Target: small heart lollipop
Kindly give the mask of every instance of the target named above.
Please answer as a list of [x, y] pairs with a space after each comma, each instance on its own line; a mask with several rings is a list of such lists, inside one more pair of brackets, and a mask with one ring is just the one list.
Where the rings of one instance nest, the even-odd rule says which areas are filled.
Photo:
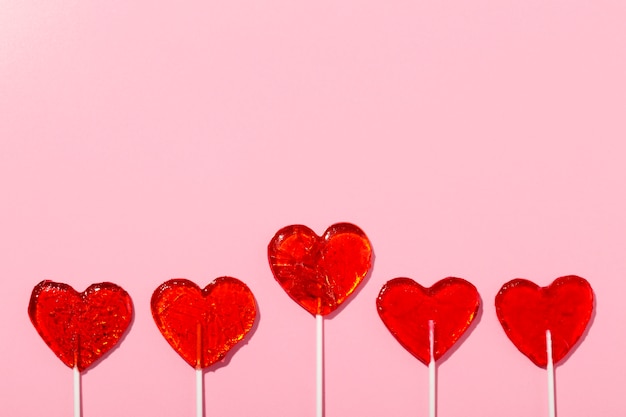
[[[390, 280], [383, 286], [377, 299], [377, 307], [379, 315], [383, 322], [400, 344], [424, 364], [428, 365], [431, 360], [431, 356], [436, 360], [440, 359], [459, 339], [468, 328], [478, 312], [480, 301], [479, 295], [475, 287], [467, 281], [460, 278], [449, 277], [438, 282], [429, 288], [425, 288], [411, 279], [407, 278], [398, 278]], [[434, 350], [430, 352], [429, 339], [429, 321], [433, 322], [436, 330], [434, 336]]]
[[592, 288], [586, 280], [577, 276], [571, 275], [558, 278], [547, 287], [540, 287], [530, 281], [523, 279], [515, 279], [503, 285], [495, 299], [496, 312], [499, 320], [506, 334], [516, 347], [534, 363], [538, 366], [547, 368], [548, 373], [549, 407], [550, 417], [555, 415], [554, 392], [554, 365], [563, 359], [578, 342], [587, 327], [593, 311], [594, 298]]
[[230, 349], [243, 339], [253, 326], [256, 316], [256, 305], [253, 294], [243, 282], [231, 277], [219, 277], [202, 290], [194, 283], [186, 279], [173, 279], [164, 283], [154, 291], [151, 301], [151, 310], [157, 327], [171, 346], [188, 364], [197, 369], [206, 368], [223, 359]]
[[151, 311], [157, 327], [170, 345], [188, 364], [196, 369], [196, 408], [198, 416], [202, 416], [203, 392], [202, 370], [223, 359], [230, 350], [246, 336], [253, 326], [257, 315], [256, 303], [253, 294], [245, 284], [236, 278], [228, 277], [219, 277], [202, 289], [192, 282], [183, 278], [169, 280], [161, 285], [154, 291], [151, 301]]
[[45, 280], [35, 286], [32, 293], [28, 310], [31, 321], [41, 337], [62, 362], [71, 368], [77, 367], [79, 371], [85, 370], [117, 344], [128, 327], [132, 318], [132, 302], [127, 292], [115, 284], [106, 282], [91, 285], [83, 293], [78, 293], [70, 285]]
[[80, 416], [80, 372], [91, 366], [118, 343], [130, 324], [133, 314], [132, 301], [127, 292], [115, 284], [108, 282], [93, 284], [80, 294], [67, 284], [45, 280], [36, 285], [32, 292], [28, 309], [29, 316], [35, 328], [45, 342], [62, 362], [74, 370], [74, 416]]
[[389, 281], [383, 286], [377, 299], [377, 310], [382, 321], [399, 343], [418, 359], [429, 367], [430, 405], [430, 417], [435, 417], [436, 402], [435, 395], [435, 362], [451, 348], [467, 330], [474, 319], [480, 306], [480, 297], [475, 287], [467, 281], [460, 278], [449, 277], [438, 282], [428, 289], [408, 278], [396, 278]]
[[593, 309], [593, 292], [588, 282], [582, 278], [573, 275], [559, 278], [547, 287], [540, 287], [530, 281], [523, 279], [516, 279], [504, 284], [495, 299], [496, 313], [508, 337], [519, 350], [538, 366], [547, 367], [546, 330], [550, 330], [552, 339], [552, 357], [555, 364], [562, 360], [576, 344], [584, 332], [591, 317]]
[[323, 235], [319, 236], [306, 226], [300, 225], [287, 226], [278, 231], [269, 243], [268, 250], [269, 264], [275, 278], [288, 295], [297, 303], [316, 318], [316, 388], [317, 392], [316, 403], [316, 417], [323, 416], [323, 317], [334, 311], [345, 302], [363, 280], [371, 267], [372, 249], [368, 238], [361, 229], [351, 223], [338, 223], [329, 227]]

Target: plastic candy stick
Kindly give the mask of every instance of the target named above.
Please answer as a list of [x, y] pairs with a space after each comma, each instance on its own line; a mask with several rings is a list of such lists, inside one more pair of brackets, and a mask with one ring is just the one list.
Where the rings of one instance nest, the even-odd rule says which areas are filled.
[[324, 403], [324, 398], [323, 394], [324, 390], [324, 384], [323, 382], [324, 378], [323, 365], [324, 361], [323, 352], [323, 316], [318, 314], [316, 317], [316, 417], [323, 417]]
[[81, 379], [80, 372], [77, 366], [73, 366], [73, 395], [74, 417], [81, 417]]
[[550, 330], [546, 330], [546, 349], [547, 359], [548, 397], [548, 403], [549, 417], [555, 417], [556, 412], [555, 409], [555, 397], [554, 374], [554, 367], [552, 353], [552, 341], [551, 334]]
[[203, 378], [203, 369], [195, 369], [196, 381], [196, 417], [203, 417], [203, 395], [204, 391]]
[[436, 363], [434, 357], [434, 321], [430, 319], [428, 323], [429, 329], [429, 344], [430, 358], [428, 367], [429, 369], [429, 417], [436, 417]]

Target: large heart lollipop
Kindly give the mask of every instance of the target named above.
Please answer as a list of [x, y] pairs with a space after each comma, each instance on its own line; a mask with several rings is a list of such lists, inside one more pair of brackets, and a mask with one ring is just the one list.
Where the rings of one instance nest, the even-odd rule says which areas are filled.
[[368, 238], [361, 229], [351, 223], [338, 223], [329, 227], [323, 235], [319, 236], [306, 226], [300, 225], [287, 226], [278, 231], [272, 239], [268, 247], [269, 264], [275, 278], [281, 286], [292, 299], [307, 311], [316, 317], [316, 417], [323, 417], [323, 317], [336, 310], [355, 290], [365, 277], [371, 266], [372, 249]]
[[223, 359], [230, 349], [243, 339], [252, 328], [256, 317], [256, 305], [253, 294], [245, 284], [239, 280], [231, 277], [219, 277], [202, 289], [187, 279], [172, 279], [159, 286], [152, 295], [151, 304], [152, 315], [159, 330], [171, 346], [188, 364], [197, 369], [203, 369]]
[[467, 281], [460, 278], [449, 277], [438, 282], [429, 288], [425, 288], [411, 279], [407, 278], [398, 278], [390, 280], [383, 286], [377, 299], [377, 308], [379, 315], [383, 322], [400, 344], [424, 364], [428, 365], [431, 359], [429, 335], [429, 320], [434, 326], [433, 355], [434, 361], [442, 357], [459, 339], [468, 328], [478, 312], [480, 304], [480, 297], [475, 287]]
[[546, 367], [548, 360], [547, 356], [546, 331], [550, 330], [552, 342], [552, 356], [555, 364], [564, 358], [577, 343], [584, 332], [592, 315], [594, 300], [592, 288], [586, 280], [577, 276], [571, 275], [556, 279], [553, 283], [546, 287], [540, 287], [532, 282], [524, 279], [515, 279], [505, 284], [495, 298], [496, 314], [508, 337], [519, 350], [538, 366]]
[[133, 312], [131, 299], [127, 292], [115, 284], [106, 282], [91, 285], [83, 293], [78, 293], [69, 285], [46, 280], [39, 283], [33, 289], [28, 310], [31, 321], [42, 338], [55, 354], [69, 367], [83, 371], [89, 367], [117, 344], [130, 324]]
[[301, 225], [288, 226], [278, 231], [268, 246], [269, 263], [275, 278], [290, 297], [311, 314], [324, 316], [334, 311], [351, 295], [367, 274], [371, 266], [371, 244], [362, 230], [353, 224], [345, 223], [331, 225], [322, 236], [318, 236], [308, 227]]

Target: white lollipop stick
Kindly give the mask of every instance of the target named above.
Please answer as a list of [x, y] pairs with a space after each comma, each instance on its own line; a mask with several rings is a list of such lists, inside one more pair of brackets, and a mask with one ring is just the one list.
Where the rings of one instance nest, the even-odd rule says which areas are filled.
[[197, 338], [196, 342], [197, 356], [197, 364], [195, 372], [196, 376], [196, 417], [203, 417], [203, 371], [201, 367], [202, 357], [202, 331], [201, 324], [197, 322]]
[[80, 372], [76, 364], [73, 368], [73, 397], [74, 417], [81, 417], [81, 379]]
[[556, 417], [555, 404], [555, 391], [554, 370], [551, 333], [550, 330], [546, 330], [547, 361], [548, 390], [548, 401], [549, 417]]
[[201, 368], [195, 370], [196, 376], [196, 417], [203, 417], [203, 371]]
[[323, 417], [324, 413], [323, 406], [324, 406], [323, 385], [323, 335], [323, 316], [317, 313], [316, 318], [316, 417]]
[[436, 374], [434, 354], [434, 321], [430, 319], [428, 323], [429, 327], [429, 341], [430, 361], [428, 366], [429, 370], [429, 417], [436, 417]]

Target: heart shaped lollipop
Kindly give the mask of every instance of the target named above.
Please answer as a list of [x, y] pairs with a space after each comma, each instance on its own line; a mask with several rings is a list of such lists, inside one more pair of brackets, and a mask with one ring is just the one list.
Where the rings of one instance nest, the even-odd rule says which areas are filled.
[[302, 225], [292, 225], [279, 230], [268, 245], [269, 264], [275, 278], [290, 297], [311, 314], [324, 316], [334, 311], [350, 296], [365, 277], [371, 266], [371, 244], [362, 230], [353, 224], [339, 223], [329, 227], [321, 237], [316, 235], [311, 229]]
[[255, 321], [257, 310], [253, 294], [245, 284], [236, 278], [220, 276], [202, 290], [194, 283], [186, 279], [172, 279], [159, 286], [152, 295], [151, 304], [152, 315], [159, 330], [171, 346], [188, 364], [197, 369], [203, 369], [223, 359], [230, 349], [243, 339], [252, 328]]
[[130, 324], [133, 312], [131, 299], [127, 292], [113, 283], [105, 282], [91, 285], [80, 294], [67, 284], [45, 280], [35, 286], [31, 296], [28, 311], [32, 323], [45, 342], [58, 357], [69, 367], [83, 371], [89, 367], [118, 343]]
[[534, 363], [541, 367], [547, 367], [547, 353], [546, 330], [550, 330], [552, 342], [552, 353], [554, 364], [562, 360], [582, 336], [592, 315], [594, 300], [592, 288], [586, 280], [577, 276], [571, 275], [558, 278], [547, 287], [540, 287], [530, 281], [523, 279], [515, 279], [505, 284], [495, 298], [496, 314], [507, 335], [516, 347]]
[[449, 277], [438, 282], [429, 288], [425, 288], [411, 279], [407, 278], [396, 278], [389, 281], [383, 286], [377, 299], [377, 308], [379, 315], [383, 322], [400, 344], [424, 364], [428, 365], [430, 361], [429, 321], [434, 322], [434, 341], [433, 356], [436, 361], [445, 354], [459, 339], [468, 328], [478, 312], [480, 304], [480, 297], [475, 287], [467, 281], [460, 278]]

